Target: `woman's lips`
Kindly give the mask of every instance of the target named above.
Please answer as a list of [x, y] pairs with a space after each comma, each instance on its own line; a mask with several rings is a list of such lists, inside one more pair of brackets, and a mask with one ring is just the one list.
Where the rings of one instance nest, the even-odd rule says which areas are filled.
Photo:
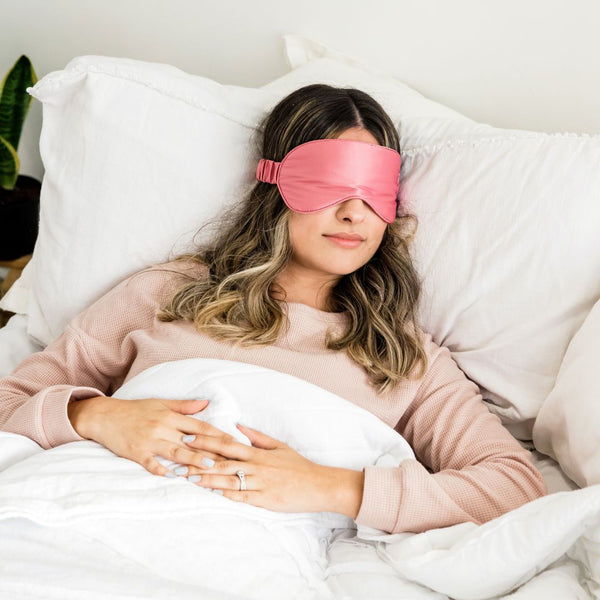
[[332, 242], [342, 247], [347, 248], [355, 248], [361, 245], [364, 240], [360, 235], [356, 234], [336, 233], [331, 234], [324, 234], [324, 238], [325, 237]]

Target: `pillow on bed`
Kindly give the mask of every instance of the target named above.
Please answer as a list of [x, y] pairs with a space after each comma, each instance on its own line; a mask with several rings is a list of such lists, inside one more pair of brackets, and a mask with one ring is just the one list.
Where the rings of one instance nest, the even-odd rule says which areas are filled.
[[533, 431], [533, 439], [538, 450], [552, 457], [559, 462], [566, 474], [581, 487], [600, 484], [600, 380], [596, 374], [600, 363], [600, 301], [598, 301], [570, 343], [559, 371], [555, 385], [539, 412]]
[[[597, 225], [600, 221], [600, 136], [540, 133], [496, 128], [467, 119], [408, 110], [399, 124], [403, 157], [401, 189], [401, 200], [420, 220], [414, 247], [415, 262], [425, 284], [420, 320], [424, 329], [431, 333], [436, 342], [448, 346], [462, 370], [479, 384], [490, 405], [517, 438], [530, 439], [533, 421], [553, 385], [568, 343], [600, 296], [600, 237]], [[345, 67], [357, 62], [317, 42], [297, 36], [286, 36], [289, 63], [304, 71], [297, 77], [306, 82], [311, 64], [315, 75], [321, 76], [320, 60], [337, 60]], [[294, 71], [283, 78], [294, 79]]]
[[43, 102], [43, 126], [39, 144], [45, 172], [41, 194], [40, 231], [31, 263], [32, 276], [28, 310], [30, 335], [45, 344], [57, 337], [70, 319], [123, 278], [186, 247], [198, 227], [217, 214], [225, 199], [238, 198], [245, 183], [252, 182], [257, 160], [252, 138], [270, 97], [258, 89], [225, 86], [206, 78], [190, 76], [171, 66], [94, 56], [75, 59], [63, 70], [46, 75], [32, 90], [32, 95]]

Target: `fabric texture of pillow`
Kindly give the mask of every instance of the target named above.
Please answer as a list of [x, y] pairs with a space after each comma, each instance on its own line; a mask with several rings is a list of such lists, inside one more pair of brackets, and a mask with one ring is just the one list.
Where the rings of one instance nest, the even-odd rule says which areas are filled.
[[555, 385], [538, 414], [533, 431], [533, 440], [538, 449], [558, 461], [567, 475], [581, 487], [600, 484], [600, 380], [597, 375], [600, 352], [600, 301], [598, 301], [570, 343], [559, 371]]
[[269, 106], [269, 95], [258, 89], [222, 85], [209, 79], [190, 75], [170, 66], [123, 59], [91, 56], [75, 59], [62, 71], [51, 73], [38, 82], [30, 93], [43, 103], [43, 126], [39, 145], [45, 169], [41, 195], [40, 230], [32, 261], [33, 277], [28, 307], [30, 336], [46, 344], [59, 335], [70, 319], [123, 278], [188, 247], [197, 229], [220, 212], [226, 200], [240, 198], [245, 184], [253, 182], [257, 159], [253, 136], [264, 112]]
[[476, 139], [456, 138], [436, 148], [422, 147], [405, 149], [402, 195], [420, 221], [414, 251], [417, 267], [425, 282], [420, 322], [438, 343], [448, 346], [460, 367], [481, 386], [490, 406], [518, 438], [530, 440], [534, 419], [551, 390], [567, 346], [600, 295], [600, 236], [596, 233], [600, 215], [600, 139], [579, 136], [530, 134], [489, 129], [489, 133], [479, 132]]
[[[400, 191], [402, 204], [420, 220], [414, 246], [414, 258], [425, 287], [419, 322], [437, 343], [448, 346], [461, 369], [480, 386], [489, 406], [517, 438], [530, 440], [535, 416], [553, 387], [566, 347], [600, 295], [600, 237], [596, 231], [600, 216], [600, 136], [552, 134], [494, 128], [447, 111], [413, 91], [402, 98], [391, 91], [406, 86], [389, 78], [384, 106], [399, 123], [403, 160]], [[289, 64], [301, 71], [300, 80], [309, 81], [310, 65], [320, 78], [321, 60], [338, 61], [343, 69], [362, 64], [320, 43], [298, 36], [285, 36]], [[370, 92], [377, 76], [372, 74], [352, 82]], [[402, 102], [415, 103], [403, 113]], [[281, 79], [294, 80], [294, 71]]]

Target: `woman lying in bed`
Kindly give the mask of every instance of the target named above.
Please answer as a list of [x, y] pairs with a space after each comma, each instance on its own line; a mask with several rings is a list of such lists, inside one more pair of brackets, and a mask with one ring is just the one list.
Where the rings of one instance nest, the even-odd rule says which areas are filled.
[[[420, 284], [408, 251], [410, 216], [396, 217], [400, 160], [398, 134], [389, 117], [375, 100], [361, 91], [313, 84], [289, 94], [268, 115], [263, 126], [262, 158], [257, 169], [258, 182], [222, 227], [212, 245], [170, 263], [147, 269], [123, 281], [72, 321], [61, 336], [41, 352], [28, 357], [10, 376], [0, 380], [0, 423], [3, 430], [27, 435], [46, 448], [83, 439], [93, 439], [118, 455], [136, 461], [153, 474], [186, 477], [199, 486], [220, 490], [230, 499], [282, 512], [332, 511], [348, 515], [359, 523], [389, 532], [416, 532], [466, 521], [482, 523], [546, 493], [544, 483], [529, 456], [486, 408], [476, 386], [463, 375], [446, 348], [437, 346], [414, 322]], [[399, 467], [368, 466], [361, 471], [321, 466], [306, 459], [282, 442], [239, 425], [253, 446], [243, 445], [214, 427], [190, 416], [208, 406], [205, 400], [166, 400], [150, 398], [133, 402], [109, 396], [125, 381], [157, 363], [199, 357], [226, 359], [263, 366], [303, 378], [369, 410], [406, 438], [419, 460], [404, 460]], [[185, 465], [172, 474], [156, 458], [161, 456]]]

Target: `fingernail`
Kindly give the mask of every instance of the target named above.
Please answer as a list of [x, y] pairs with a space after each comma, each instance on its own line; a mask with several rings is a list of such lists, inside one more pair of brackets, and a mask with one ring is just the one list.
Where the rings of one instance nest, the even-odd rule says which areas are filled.
[[193, 442], [196, 438], [196, 436], [194, 435], [185, 435], [182, 437], [182, 441], [185, 443]]
[[206, 457], [204, 457], [201, 462], [202, 462], [203, 465], [207, 467], [210, 467], [214, 466], [215, 462], [214, 460]]
[[193, 475], [188, 477], [188, 481], [192, 483], [196, 483], [200, 481], [201, 481], [201, 475]]
[[170, 478], [174, 478], [177, 476], [174, 473], [170, 472], [166, 472], [164, 476]]
[[181, 466], [174, 469], [175, 476], [176, 475], [180, 476], [182, 475], [186, 475], [188, 472], [188, 467]]

